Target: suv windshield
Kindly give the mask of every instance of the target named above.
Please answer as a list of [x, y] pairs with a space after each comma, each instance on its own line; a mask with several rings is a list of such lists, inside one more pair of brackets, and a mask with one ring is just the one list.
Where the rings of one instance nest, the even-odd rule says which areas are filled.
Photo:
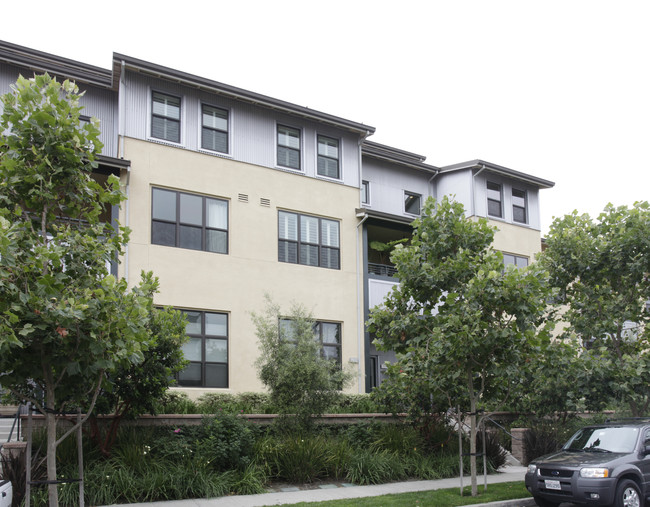
[[639, 433], [639, 428], [633, 427], [590, 427], [579, 430], [576, 434], [575, 433], [563, 448], [564, 450], [573, 451], [598, 452], [628, 453], [633, 452]]

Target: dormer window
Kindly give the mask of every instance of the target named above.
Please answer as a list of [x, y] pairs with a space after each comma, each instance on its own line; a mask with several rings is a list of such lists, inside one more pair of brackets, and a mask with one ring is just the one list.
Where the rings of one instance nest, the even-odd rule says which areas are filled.
[[503, 218], [502, 197], [502, 187], [500, 184], [489, 181], [487, 183], [487, 193], [488, 211], [488, 215], [499, 218]]

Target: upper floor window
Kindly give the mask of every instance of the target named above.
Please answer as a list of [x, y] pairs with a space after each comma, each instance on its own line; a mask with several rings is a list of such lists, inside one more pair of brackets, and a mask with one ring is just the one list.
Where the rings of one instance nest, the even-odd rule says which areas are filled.
[[224, 153], [228, 153], [228, 111], [208, 105], [202, 103], [202, 119], [201, 142], [201, 147], [204, 149]]
[[405, 212], [414, 215], [420, 215], [421, 205], [421, 195], [405, 191], [404, 194], [404, 208]]
[[362, 181], [360, 192], [361, 192], [361, 203], [364, 204], [369, 204], [370, 202], [370, 183], [366, 180]]
[[512, 190], [513, 221], [521, 223], [527, 223], [527, 206], [526, 191], [514, 188]]
[[339, 179], [340, 177], [339, 164], [339, 140], [320, 135], [317, 136], [318, 148], [317, 174], [323, 176]]
[[186, 327], [186, 332], [190, 339], [182, 347], [185, 358], [190, 362], [178, 375], [178, 384], [182, 386], [228, 388], [228, 315], [224, 313], [185, 310], [181, 310], [186, 316], [188, 320]]
[[162, 245], [221, 253], [228, 253], [228, 202], [224, 200], [176, 191], [152, 188], [152, 243]]
[[280, 262], [296, 263], [306, 265], [316, 266], [340, 270], [339, 222], [317, 217], [288, 212], [279, 211], [279, 227], [278, 258]]
[[[321, 356], [328, 359], [335, 361], [340, 365], [341, 363], [341, 323], [317, 321], [313, 323], [314, 340], [319, 344]], [[296, 341], [293, 337], [294, 330], [290, 319], [280, 319], [280, 327], [283, 339], [290, 343]]]
[[502, 205], [502, 189], [501, 185], [493, 182], [487, 181], [487, 186], [488, 215], [500, 218], [503, 218]]
[[503, 261], [505, 266], [514, 265], [518, 268], [523, 268], [528, 266], [529, 261], [528, 257], [518, 256], [516, 255], [503, 253]]
[[151, 136], [157, 138], [176, 143], [180, 143], [181, 109], [181, 99], [178, 97], [157, 92], [152, 92], [152, 119]]
[[278, 125], [277, 128], [277, 165], [300, 170], [301, 166], [300, 162], [301, 158], [301, 139], [300, 130], [294, 128]]

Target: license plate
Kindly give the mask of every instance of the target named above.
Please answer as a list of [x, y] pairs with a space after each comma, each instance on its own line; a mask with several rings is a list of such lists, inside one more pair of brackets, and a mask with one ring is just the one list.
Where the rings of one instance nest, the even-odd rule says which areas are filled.
[[545, 485], [546, 489], [555, 490], [561, 490], [561, 485], [559, 480], [545, 480]]

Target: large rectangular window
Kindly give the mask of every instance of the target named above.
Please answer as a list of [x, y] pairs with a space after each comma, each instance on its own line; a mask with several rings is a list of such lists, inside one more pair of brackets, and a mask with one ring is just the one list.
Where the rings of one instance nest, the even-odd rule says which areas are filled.
[[502, 189], [501, 185], [493, 182], [487, 181], [487, 193], [488, 211], [488, 215], [494, 217], [503, 218], [502, 205]]
[[228, 314], [221, 313], [187, 310], [180, 310], [187, 316], [188, 322], [186, 326], [186, 332], [190, 340], [183, 345], [184, 358], [191, 362], [178, 375], [178, 384], [182, 386], [228, 388]]
[[[316, 321], [313, 325], [314, 340], [320, 345], [320, 353], [322, 357], [336, 361], [340, 366], [341, 362], [341, 324], [333, 322]], [[290, 319], [280, 319], [280, 327], [282, 339], [286, 340], [289, 342], [296, 341], [293, 337], [292, 322]]]
[[512, 265], [516, 266], [518, 268], [523, 268], [528, 266], [529, 261], [528, 257], [518, 256], [516, 255], [503, 253], [503, 261], [505, 266]]
[[176, 143], [180, 143], [181, 115], [181, 99], [178, 97], [157, 92], [152, 92], [152, 113], [151, 136], [160, 139]]
[[164, 189], [152, 188], [152, 243], [162, 245], [221, 253], [228, 253], [228, 202], [224, 200]]
[[286, 126], [278, 125], [277, 128], [277, 165], [300, 170], [301, 166], [300, 162], [301, 158], [301, 139], [300, 130]]
[[317, 217], [288, 212], [279, 211], [279, 228], [278, 257], [280, 262], [296, 263], [306, 265], [316, 266], [340, 270], [339, 222]]
[[317, 136], [318, 148], [317, 173], [322, 176], [339, 179], [340, 178], [339, 163], [339, 140], [320, 135]]
[[512, 190], [513, 221], [521, 223], [527, 223], [527, 206], [526, 191], [514, 188]]
[[201, 147], [204, 149], [224, 153], [228, 153], [228, 111], [223, 109], [218, 108], [204, 104], [202, 104], [202, 119], [201, 142]]

